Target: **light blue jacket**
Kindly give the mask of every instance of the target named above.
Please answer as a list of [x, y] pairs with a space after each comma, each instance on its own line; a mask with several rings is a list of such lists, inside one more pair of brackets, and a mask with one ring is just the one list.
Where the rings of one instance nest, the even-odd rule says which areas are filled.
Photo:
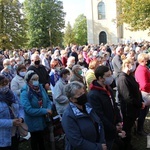
[[54, 92], [53, 97], [54, 103], [56, 107], [57, 113], [59, 114], [63, 114], [64, 110], [65, 110], [69, 103], [69, 101], [65, 93], [65, 86], [68, 84], [62, 79], [64, 78], [59, 78], [59, 79], [56, 84], [54, 88]]
[[40, 89], [42, 93], [43, 104], [42, 109], [40, 106], [38, 102], [39, 101], [37, 97], [29, 92], [29, 88], [28, 85], [26, 85], [22, 88], [20, 96], [20, 100], [23, 106], [25, 113], [25, 122], [27, 123], [29, 132], [40, 131], [44, 130], [44, 129], [46, 126], [46, 119], [45, 117], [47, 113], [47, 109], [51, 110], [51, 102], [45, 90], [41, 84], [40, 85]]
[[[11, 119], [10, 111], [9, 110], [9, 106], [3, 101], [2, 100], [0, 95], [0, 147], [4, 147], [11, 146], [12, 129], [13, 127], [13, 119]], [[24, 118], [24, 114], [23, 107], [20, 105], [19, 100], [17, 97], [18, 96], [14, 96], [16, 97], [16, 103], [14, 103], [11, 105], [13, 108], [15, 114], [17, 118]]]

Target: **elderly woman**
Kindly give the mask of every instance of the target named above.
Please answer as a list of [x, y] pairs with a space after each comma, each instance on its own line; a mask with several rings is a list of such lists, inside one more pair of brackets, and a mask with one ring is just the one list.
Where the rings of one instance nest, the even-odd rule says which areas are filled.
[[[139, 64], [135, 72], [135, 78], [139, 85], [140, 90], [142, 94], [143, 95], [141, 96], [145, 96], [143, 94], [148, 93], [150, 93], [150, 72], [147, 66], [146, 67], [147, 63], [147, 62], [149, 58], [148, 54], [144, 53], [140, 53], [142, 54], [139, 54], [137, 59]], [[144, 129], [144, 124], [145, 118], [149, 110], [149, 108], [147, 105], [142, 111], [141, 109], [140, 116], [138, 119], [138, 126], [137, 130], [138, 130], [137, 132], [138, 134], [144, 136], [142, 135], [146, 135]]]
[[70, 82], [74, 81], [78, 81], [84, 84], [85, 83], [84, 79], [82, 75], [83, 71], [82, 73], [82, 69], [80, 65], [74, 65], [72, 69], [72, 75], [70, 79]]
[[56, 59], [52, 59], [50, 64], [51, 66], [51, 70], [49, 74], [50, 78], [50, 86], [52, 93], [53, 95], [54, 93], [54, 87], [59, 79], [59, 74], [61, 66], [59, 65], [59, 61]]
[[39, 84], [39, 76], [33, 71], [31, 70], [27, 72], [25, 76], [26, 84], [22, 89], [22, 91], [20, 95], [20, 99], [24, 108], [25, 112], [25, 122], [27, 123], [29, 131], [31, 134], [31, 146], [32, 150], [45, 150], [44, 145], [43, 133], [45, 128], [46, 128], [46, 124], [47, 116], [51, 114], [51, 103], [49, 98], [47, 94], [42, 85], [43, 84]]
[[16, 95], [14, 95], [12, 91], [9, 88], [9, 80], [3, 76], [1, 74], [0, 77], [0, 149], [13, 150], [18, 150], [19, 140], [19, 136], [17, 132], [13, 134], [12, 132], [14, 128], [15, 128], [21, 125], [21, 124], [24, 120], [24, 112], [22, 107], [20, 104], [18, 99]]
[[106, 150], [107, 148], [105, 143], [103, 127], [99, 118], [88, 103], [85, 102], [87, 102], [87, 98], [84, 89], [84, 85], [77, 81], [75, 81], [68, 84], [65, 89], [66, 94], [70, 102], [68, 106], [63, 114], [62, 119], [62, 124], [64, 131], [66, 135], [66, 150], [71, 150], [75, 149], [82, 150]]
[[3, 62], [3, 66], [4, 68], [1, 72], [1, 74], [5, 76], [10, 82], [14, 76], [13, 72], [12, 74], [12, 69], [10, 64], [10, 60], [9, 59], [5, 59]]
[[22, 87], [25, 85], [25, 81], [24, 78], [26, 73], [26, 69], [25, 65], [19, 65], [16, 71], [17, 71], [17, 73], [13, 79], [12, 78], [11, 85], [11, 90], [19, 96], [20, 96], [20, 92]]

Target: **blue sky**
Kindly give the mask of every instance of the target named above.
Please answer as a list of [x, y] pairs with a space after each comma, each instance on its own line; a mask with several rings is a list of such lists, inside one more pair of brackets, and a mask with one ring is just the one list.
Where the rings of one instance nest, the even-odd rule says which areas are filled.
[[[81, 14], [85, 14], [85, 8], [86, 8], [85, 4], [86, 6], [85, 1], [87, 0], [61, 0], [63, 1], [64, 11], [65, 13], [66, 11], [66, 15], [65, 20], [67, 25], [68, 21], [72, 24], [70, 25], [73, 25], [76, 18]], [[18, 1], [22, 2], [25, 0], [20, 0]]]

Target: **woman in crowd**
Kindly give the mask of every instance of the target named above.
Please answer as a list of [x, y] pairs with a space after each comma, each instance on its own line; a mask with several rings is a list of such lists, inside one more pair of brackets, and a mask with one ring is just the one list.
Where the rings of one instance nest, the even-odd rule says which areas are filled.
[[56, 83], [59, 79], [59, 75], [60, 69], [59, 61], [56, 59], [52, 59], [50, 64], [51, 66], [51, 70], [49, 74], [50, 78], [50, 85], [52, 93], [53, 95], [54, 93], [54, 87]]
[[26, 73], [26, 69], [25, 65], [19, 65], [16, 71], [17, 71], [17, 73], [13, 79], [12, 78], [11, 85], [11, 90], [19, 96], [20, 96], [20, 93], [21, 89], [25, 84], [25, 82], [24, 77]]
[[82, 75], [83, 71], [82, 73], [82, 69], [80, 65], [75, 65], [74, 67], [73, 65], [72, 71], [72, 75], [70, 79], [70, 82], [74, 81], [78, 81], [84, 84], [85, 83], [84, 79]]
[[57, 112], [61, 117], [63, 113], [67, 106], [69, 101], [65, 93], [65, 90], [64, 89], [66, 85], [67, 85], [69, 80], [70, 80], [70, 71], [68, 69], [64, 69], [60, 71], [60, 77], [54, 88], [55, 93], [53, 95], [54, 104], [55, 104]]
[[44, 141], [43, 136], [44, 138], [44, 130], [46, 127], [46, 122], [48, 115], [50, 115], [52, 114], [51, 107], [51, 102], [47, 94], [42, 85], [43, 84], [39, 84], [39, 76], [33, 71], [31, 70], [27, 72], [25, 76], [26, 84], [22, 89], [20, 96], [20, 99], [22, 103], [23, 107], [25, 111], [25, 122], [27, 123], [29, 131], [31, 134], [31, 146], [32, 150], [45, 150]]
[[142, 98], [141, 93], [139, 89], [139, 86], [135, 79], [131, 73], [132, 73], [132, 61], [128, 60], [130, 59], [125, 59], [123, 62], [122, 67], [122, 71], [120, 75], [119, 74], [118, 83], [118, 88], [119, 98], [121, 105], [121, 110], [123, 117], [123, 129], [126, 133], [126, 138], [123, 139], [125, 144], [126, 150], [131, 149], [131, 131], [134, 124], [139, 115], [141, 107], [143, 110], [146, 104], [142, 103]]
[[[0, 76], [0, 150], [18, 150], [19, 140], [19, 134], [17, 133], [12, 134], [13, 129], [14, 129], [22, 124], [21, 123], [24, 121], [24, 112], [22, 107], [20, 104], [18, 99], [16, 95], [14, 95], [12, 91], [9, 88], [9, 80], [3, 76], [1, 74]], [[12, 111], [13, 109], [13, 113]]]
[[67, 55], [67, 50], [61, 50], [61, 60], [64, 67], [68, 66], [67, 65], [67, 58], [68, 60]]
[[90, 85], [92, 82], [92, 81], [96, 79], [95, 75], [94, 74], [95, 69], [99, 66], [99, 62], [96, 58], [95, 60], [92, 60], [89, 64], [89, 69], [86, 73], [85, 78], [88, 91], [90, 87]]
[[[147, 66], [147, 62], [149, 58], [148, 55], [149, 54], [144, 53], [140, 53], [142, 54], [139, 54], [137, 59], [139, 64], [135, 72], [135, 78], [138, 83], [140, 87], [140, 90], [143, 96], [144, 93], [150, 93], [150, 72]], [[142, 111], [141, 109], [140, 115], [138, 119], [138, 123], [137, 132], [138, 134], [144, 136], [142, 135], [146, 135], [146, 134], [144, 130], [144, 124], [145, 118], [149, 110], [149, 106], [146, 106]]]
[[3, 66], [4, 68], [1, 72], [1, 74], [5, 76], [9, 81], [10, 82], [14, 76], [14, 74], [13, 74], [11, 69], [10, 60], [9, 59], [5, 59], [3, 62]]
[[66, 94], [70, 102], [63, 115], [62, 120], [62, 124], [64, 131], [66, 135], [66, 150], [71, 150], [75, 149], [82, 150], [106, 150], [107, 148], [105, 143], [104, 132], [103, 127], [99, 118], [88, 103], [85, 102], [87, 102], [87, 98], [85, 93], [84, 86], [83, 84], [77, 81], [75, 81], [68, 84], [65, 89]]

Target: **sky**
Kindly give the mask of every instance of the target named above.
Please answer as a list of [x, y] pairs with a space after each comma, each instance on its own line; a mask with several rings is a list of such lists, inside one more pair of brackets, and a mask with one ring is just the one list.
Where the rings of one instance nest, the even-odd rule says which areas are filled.
[[[85, 1], [87, 0], [61, 0], [63, 3], [64, 8], [64, 12], [66, 12], [65, 21], [67, 25], [68, 21], [72, 24], [70, 25], [73, 25], [75, 21], [76, 18], [81, 14], [85, 14]], [[18, 1], [22, 2], [25, 0], [20, 0]]]

